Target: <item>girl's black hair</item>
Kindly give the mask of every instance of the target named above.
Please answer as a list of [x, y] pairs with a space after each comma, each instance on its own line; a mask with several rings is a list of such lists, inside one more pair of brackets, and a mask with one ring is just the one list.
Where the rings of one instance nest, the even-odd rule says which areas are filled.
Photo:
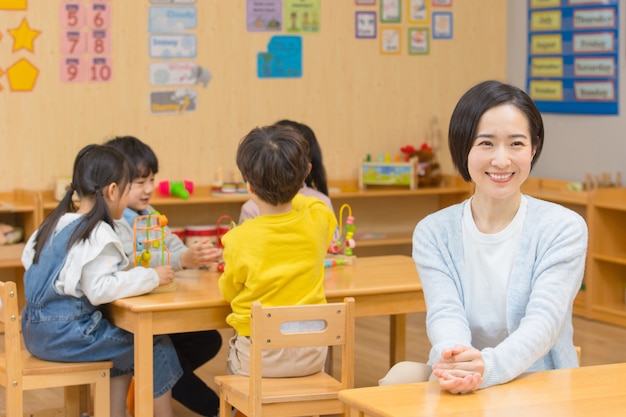
[[117, 136], [105, 143], [105, 145], [113, 147], [122, 152], [128, 158], [132, 172], [131, 181], [140, 178], [145, 178], [153, 174], [157, 174], [159, 170], [158, 158], [150, 146], [133, 136]]
[[83, 216], [78, 227], [73, 232], [68, 243], [68, 251], [76, 242], [88, 240], [94, 228], [102, 221], [114, 228], [114, 221], [103, 195], [104, 188], [115, 182], [123, 193], [126, 189], [126, 185], [131, 181], [131, 171], [127, 158], [118, 150], [108, 146], [91, 144], [79, 151], [74, 162], [72, 181], [64, 197], [59, 204], [44, 220], [37, 233], [34, 247], [35, 255], [32, 263], [37, 263], [42, 249], [54, 231], [59, 220], [65, 213], [77, 211], [77, 207], [72, 198], [75, 191], [80, 200], [87, 198], [93, 198], [94, 204], [91, 210]]
[[305, 180], [306, 185], [321, 192], [326, 195], [329, 195], [328, 188], [326, 171], [323, 162], [321, 147], [320, 146], [314, 132], [308, 125], [290, 120], [284, 119], [275, 123], [275, 125], [285, 126], [289, 126], [299, 131], [309, 144], [309, 156], [312, 166], [311, 171]]

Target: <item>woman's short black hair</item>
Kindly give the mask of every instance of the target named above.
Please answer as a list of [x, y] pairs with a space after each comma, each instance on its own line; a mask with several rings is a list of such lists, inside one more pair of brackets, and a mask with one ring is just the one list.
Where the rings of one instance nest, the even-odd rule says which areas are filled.
[[531, 98], [522, 90], [517, 87], [494, 80], [488, 80], [480, 83], [472, 87], [461, 97], [452, 114], [449, 127], [448, 143], [453, 163], [456, 168], [465, 181], [471, 182], [468, 166], [468, 156], [474, 142], [479, 121], [485, 112], [494, 107], [505, 104], [511, 104], [518, 108], [525, 116], [528, 121], [534, 155], [531, 165], [531, 170], [542, 151], [544, 136], [544, 128], [541, 114]]

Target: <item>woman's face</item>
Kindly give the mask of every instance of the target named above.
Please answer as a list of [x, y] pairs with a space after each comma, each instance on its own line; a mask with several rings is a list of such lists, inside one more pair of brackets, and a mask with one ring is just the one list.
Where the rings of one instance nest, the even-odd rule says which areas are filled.
[[528, 121], [525, 115], [515, 106], [511, 104], [503, 104], [490, 109], [483, 114], [479, 121], [474, 142], [468, 156], [468, 169], [471, 177], [476, 186], [476, 194], [482, 197], [488, 197], [499, 200], [519, 195], [520, 187], [530, 174], [531, 165], [535, 150], [532, 145], [532, 140]]

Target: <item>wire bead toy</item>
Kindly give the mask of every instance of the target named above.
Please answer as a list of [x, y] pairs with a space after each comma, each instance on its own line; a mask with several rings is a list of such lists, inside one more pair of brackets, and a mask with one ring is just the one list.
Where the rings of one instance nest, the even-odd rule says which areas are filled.
[[[165, 228], [168, 223], [168, 218], [155, 210], [147, 215], [137, 216], [134, 221], [133, 226], [134, 252], [133, 250], [134, 265], [137, 266], [149, 267], [152, 256], [150, 249], [153, 248], [160, 251], [161, 255], [161, 265], [170, 265], [170, 254], [169, 250], [165, 244], [165, 238], [168, 234]], [[145, 220], [145, 226], [139, 224], [141, 220]], [[145, 230], [145, 236], [140, 236]]]
[[[340, 209], [339, 214], [339, 223], [335, 231], [330, 245], [328, 249], [330, 256], [325, 259], [324, 264], [325, 267], [330, 267], [353, 264], [354, 260], [353, 250], [356, 246], [356, 242], [354, 236], [356, 229], [355, 219], [352, 214], [352, 210], [350, 204], [343, 204]], [[344, 210], [347, 210], [347, 216], [345, 222], [345, 236], [344, 233], [344, 226], [343, 222], [344, 216]]]

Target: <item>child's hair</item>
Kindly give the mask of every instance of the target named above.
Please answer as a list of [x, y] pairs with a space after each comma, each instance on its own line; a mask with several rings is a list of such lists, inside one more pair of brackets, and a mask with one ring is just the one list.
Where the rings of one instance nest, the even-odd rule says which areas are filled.
[[131, 165], [135, 171], [135, 175], [132, 179], [149, 177], [149, 175], [158, 173], [158, 160], [155, 153], [153, 151], [149, 146], [137, 138], [132, 136], [118, 136], [106, 142], [105, 145], [113, 147], [122, 152], [128, 158]]
[[309, 155], [308, 143], [297, 130], [287, 126], [274, 125], [254, 129], [243, 138], [238, 147], [236, 161], [244, 180], [248, 182], [259, 199], [273, 205], [283, 204], [292, 200], [300, 189], [308, 173]]
[[83, 216], [81, 223], [72, 234], [68, 243], [68, 250], [77, 242], [87, 240], [98, 223], [102, 221], [114, 228], [114, 221], [103, 195], [103, 190], [112, 183], [116, 183], [121, 191], [124, 192], [133, 175], [133, 171], [125, 155], [111, 147], [101, 145], [91, 144], [79, 151], [74, 162], [72, 181], [64, 197], [56, 208], [44, 220], [36, 236], [34, 249], [35, 253], [33, 263], [37, 263], [41, 250], [54, 231], [59, 220], [65, 213], [76, 212], [77, 208], [72, 198], [75, 191], [80, 200], [86, 197], [93, 197], [94, 204], [90, 211]]
[[306, 185], [317, 190], [326, 195], [328, 195], [327, 175], [323, 162], [322, 153], [320, 146], [313, 130], [308, 125], [290, 120], [284, 119], [275, 123], [274, 125], [289, 126], [299, 131], [309, 144], [309, 156], [312, 166], [311, 171], [305, 180]]

